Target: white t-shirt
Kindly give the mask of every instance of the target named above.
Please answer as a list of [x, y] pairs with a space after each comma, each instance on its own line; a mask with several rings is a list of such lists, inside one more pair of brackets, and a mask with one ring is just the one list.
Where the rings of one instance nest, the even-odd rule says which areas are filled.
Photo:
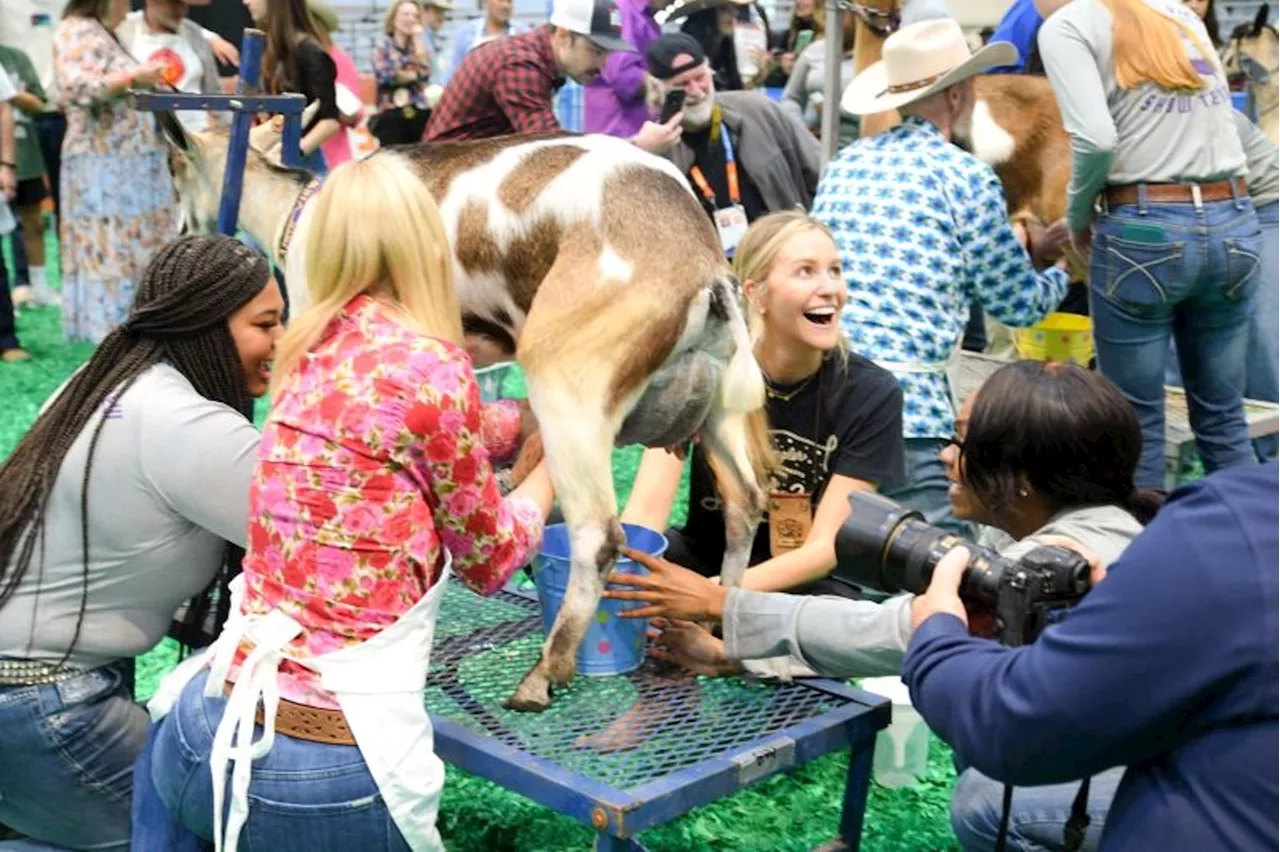
[[[168, 364], [159, 364], [144, 372], [109, 412], [95, 452], [88, 496], [88, 595], [84, 622], [70, 665], [92, 667], [147, 652], [163, 638], [180, 604], [206, 587], [221, 564], [226, 540], [243, 546], [247, 528], [249, 488], [261, 438], [256, 428], [232, 408], [199, 395], [185, 376]], [[12, 597], [0, 609], [0, 657], [60, 661], [74, 633], [82, 591], [81, 494], [90, 441], [102, 411], [91, 418], [65, 457], [48, 502], [42, 560], [37, 542], [36, 556]]]
[[[196, 94], [202, 94], [203, 62], [187, 40], [177, 33], [152, 32], [144, 20], [142, 11], [132, 11], [126, 17], [134, 26], [128, 29], [135, 34], [131, 41], [123, 45], [140, 63], [163, 62], [166, 67], [161, 79], [181, 92]], [[186, 129], [199, 132], [207, 129], [209, 121], [208, 113], [201, 110], [183, 110], [175, 113]]]

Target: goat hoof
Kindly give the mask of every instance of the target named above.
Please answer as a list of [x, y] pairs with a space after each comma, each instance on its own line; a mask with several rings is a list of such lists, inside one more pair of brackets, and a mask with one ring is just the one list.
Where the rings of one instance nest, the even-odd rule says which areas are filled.
[[550, 685], [546, 678], [530, 673], [522, 682], [513, 695], [504, 702], [504, 707], [513, 711], [534, 713], [545, 711], [551, 704]]

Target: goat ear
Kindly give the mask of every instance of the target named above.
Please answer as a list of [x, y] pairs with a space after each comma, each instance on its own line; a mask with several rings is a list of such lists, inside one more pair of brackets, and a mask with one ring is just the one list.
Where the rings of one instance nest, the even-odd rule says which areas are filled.
[[1270, 9], [1268, 3], [1263, 3], [1259, 8], [1252, 25], [1252, 36], [1260, 35], [1268, 23]]
[[185, 152], [190, 151], [190, 142], [182, 125], [173, 112], [168, 110], [156, 112], [158, 126], [167, 142], [176, 149]]

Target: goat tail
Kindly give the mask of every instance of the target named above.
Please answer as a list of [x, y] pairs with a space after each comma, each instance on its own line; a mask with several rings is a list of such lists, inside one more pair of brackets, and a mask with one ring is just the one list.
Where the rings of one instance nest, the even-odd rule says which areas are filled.
[[734, 349], [721, 386], [721, 404], [726, 412], [747, 413], [761, 408], [765, 405], [766, 390], [763, 375], [754, 357], [749, 331], [739, 298], [737, 282], [730, 276], [722, 276], [715, 279], [711, 286], [713, 312], [719, 314], [727, 324]]

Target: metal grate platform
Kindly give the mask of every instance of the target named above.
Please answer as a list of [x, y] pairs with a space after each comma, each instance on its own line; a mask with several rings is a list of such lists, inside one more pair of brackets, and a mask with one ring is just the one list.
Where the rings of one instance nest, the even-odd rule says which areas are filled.
[[426, 695], [441, 758], [591, 825], [603, 832], [597, 848], [627, 848], [625, 838], [768, 776], [837, 749], [862, 744], [850, 769], [857, 816], [845, 815], [860, 827], [875, 732], [888, 724], [889, 707], [882, 699], [827, 680], [766, 685], [738, 678], [696, 678], [652, 660], [625, 676], [576, 678], [570, 687], [556, 691], [551, 708], [540, 714], [517, 713], [501, 707], [538, 655], [544, 638], [537, 600], [529, 593], [508, 590], [486, 599], [475, 595], [456, 582], [450, 584], [441, 608]]

